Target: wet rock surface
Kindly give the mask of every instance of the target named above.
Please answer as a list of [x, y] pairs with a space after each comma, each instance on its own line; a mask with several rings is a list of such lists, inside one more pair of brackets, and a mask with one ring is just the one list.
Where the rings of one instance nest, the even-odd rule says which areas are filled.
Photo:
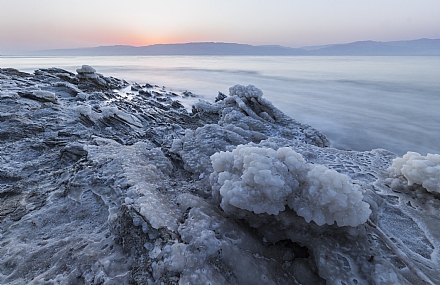
[[75, 74], [58, 68], [40, 69], [31, 74], [8, 68], [0, 71], [0, 283], [7, 284], [424, 284], [368, 225], [363, 224], [355, 228], [308, 223], [289, 208], [277, 215], [245, 213], [240, 217], [227, 215], [213, 196], [209, 178], [212, 169], [210, 155], [222, 151], [230, 151], [240, 144], [276, 149], [287, 146], [301, 154], [308, 163], [320, 164], [347, 175], [364, 190], [364, 198], [373, 212], [370, 218], [420, 269], [435, 284], [440, 283], [439, 254], [440, 199], [416, 185], [408, 186], [403, 182], [388, 178], [387, 169], [395, 155], [385, 150], [363, 152], [347, 151], [328, 148], [329, 142], [323, 134], [286, 116], [262, 96], [256, 88], [234, 87], [229, 96], [220, 93], [214, 102], [199, 101], [190, 112], [181, 104], [186, 97], [196, 96], [190, 92], [174, 93], [153, 85], [133, 83], [99, 74], [91, 66], [82, 66]]

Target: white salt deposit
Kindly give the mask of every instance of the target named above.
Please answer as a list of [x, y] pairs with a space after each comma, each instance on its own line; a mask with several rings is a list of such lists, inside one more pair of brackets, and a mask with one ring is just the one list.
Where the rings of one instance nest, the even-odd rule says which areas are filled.
[[245, 87], [246, 86], [240, 85], [236, 85], [234, 86], [229, 88], [230, 96], [232, 96], [236, 95], [240, 97], [253, 98], [260, 98], [263, 96], [263, 92], [258, 88], [257, 88], [253, 85], [249, 85]]
[[209, 156], [223, 149], [232, 144], [241, 144], [246, 143], [246, 140], [235, 132], [226, 130], [217, 125], [211, 124], [213, 125], [206, 125], [195, 130], [185, 129], [185, 136], [180, 139], [174, 140], [171, 149], [171, 151], [179, 153], [185, 162], [184, 166], [186, 170], [200, 174], [201, 173], [210, 174], [212, 171], [211, 161]]
[[[237, 208], [248, 210], [258, 214], [265, 213], [277, 215], [280, 211], [284, 211], [287, 197], [293, 193], [299, 186], [298, 176], [304, 176], [306, 167], [305, 162], [301, 156], [293, 151], [286, 155], [284, 148], [277, 151], [270, 149], [240, 145], [233, 152], [222, 152], [214, 154], [211, 158], [214, 170], [212, 177], [215, 186], [218, 182], [222, 199], [221, 207], [226, 208], [231, 205]], [[294, 175], [290, 175], [289, 171], [293, 171]]]
[[407, 180], [409, 186], [416, 184], [422, 185], [427, 191], [435, 193], [440, 193], [440, 154], [432, 154], [428, 153], [427, 156], [423, 156], [415, 152], [407, 152], [403, 157], [399, 157], [393, 160], [393, 163], [388, 172], [392, 175], [403, 175]]
[[90, 105], [87, 105], [79, 104], [74, 107], [75, 112], [79, 115], [82, 115], [91, 117], [92, 111], [92, 109]]
[[49, 91], [37, 90], [36, 90], [32, 92], [35, 97], [43, 99], [43, 100], [55, 103], [57, 102], [57, 99], [54, 93]]
[[247, 210], [259, 214], [264, 213], [275, 215], [284, 210], [286, 205], [293, 209], [308, 222], [313, 221], [318, 225], [337, 223], [338, 226], [350, 226], [355, 227], [366, 222], [371, 212], [368, 204], [362, 201], [363, 196], [359, 186], [355, 185], [347, 175], [341, 174], [322, 165], [316, 165], [307, 163], [300, 154], [289, 148], [280, 148], [276, 151], [272, 149], [240, 145], [231, 152], [220, 152], [211, 156], [214, 171], [210, 178], [214, 192], [219, 192], [221, 197], [221, 207], [226, 211], [232, 214], [236, 212], [235, 208]]
[[78, 73], [94, 73], [97, 71], [94, 68], [88, 65], [82, 65], [82, 68], [78, 69], [77, 70]]
[[88, 78], [93, 79], [97, 78], [96, 70], [92, 67], [88, 65], [83, 65], [82, 68], [76, 70], [78, 74], [78, 78]]
[[138, 127], [142, 127], [142, 123], [134, 116], [130, 114], [128, 114], [120, 110], [116, 107], [112, 106], [101, 107], [102, 114], [105, 118], [106, 117], [116, 116], [125, 121], [131, 125]]
[[350, 226], [354, 227], [366, 222], [371, 212], [368, 204], [362, 201], [363, 196], [359, 186], [354, 184], [347, 175], [341, 174], [322, 165], [316, 165], [307, 173], [307, 183], [309, 186], [301, 189], [302, 193], [296, 197], [291, 198], [288, 205], [293, 209], [308, 222], [312, 220], [318, 225], [328, 224], [330, 225], [336, 222], [338, 226]]

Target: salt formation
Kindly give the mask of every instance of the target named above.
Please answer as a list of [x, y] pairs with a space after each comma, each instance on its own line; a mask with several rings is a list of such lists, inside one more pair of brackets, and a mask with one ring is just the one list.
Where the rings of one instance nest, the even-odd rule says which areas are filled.
[[[262, 96], [263, 92], [254, 86], [232, 86], [229, 95], [218, 95], [214, 103], [199, 100], [190, 112], [183, 107], [191, 92], [171, 92], [150, 84], [129, 83], [116, 78], [103, 76], [88, 66], [82, 66], [77, 74], [57, 68], [39, 69], [31, 74], [8, 68], [0, 71], [0, 283], [10, 285], [33, 284], [414, 284], [440, 284], [440, 237], [438, 233], [440, 201], [435, 193], [427, 193], [412, 176], [407, 178], [414, 183], [410, 188], [402, 175], [389, 176], [388, 169], [396, 155], [384, 150], [360, 152], [333, 149], [323, 134], [286, 116]], [[437, 166], [419, 167], [437, 159], [435, 155], [423, 159], [413, 156], [399, 165], [411, 165], [410, 172], [428, 178]]]
[[45, 102], [57, 103], [57, 99], [55, 96], [55, 94], [49, 91], [37, 90], [27, 90], [24, 92], [18, 92], [19, 95], [25, 98], [33, 99], [38, 101]]
[[280, 137], [288, 139], [293, 139], [324, 147], [329, 145], [327, 138], [310, 126], [299, 123], [284, 114], [270, 102], [262, 97], [262, 91], [251, 84], [248, 86], [236, 85], [230, 88], [230, 96], [213, 104], [204, 101], [200, 101], [193, 106], [193, 112], [198, 113], [209, 118], [213, 115], [217, 115], [215, 123], [229, 130], [239, 133], [245, 133], [251, 141], [256, 142], [269, 137]]
[[299, 215], [305, 218], [308, 223], [311, 219], [319, 225], [337, 223], [338, 226], [350, 226], [355, 227], [367, 221], [371, 211], [368, 204], [362, 201], [363, 196], [359, 186], [354, 184], [346, 175], [340, 174], [334, 170], [328, 169], [324, 166], [316, 165], [307, 173], [307, 183], [311, 185], [303, 189], [301, 194], [294, 198], [289, 202], [289, 206], [296, 210]]
[[[124, 86], [124, 87], [128, 85], [128, 83], [124, 81], [120, 82], [120, 81], [114, 78], [110, 77], [105, 77], [101, 74], [97, 73], [95, 69], [88, 65], [83, 65], [80, 69], [76, 69], [77, 73], [76, 78], [82, 83], [78, 86], [84, 88], [83, 84], [88, 84], [93, 83], [95, 86], [95, 88], [99, 86], [100, 88], [109, 89], [117, 89], [121, 87], [121, 82]], [[87, 88], [88, 89], [90, 90], [92, 88]]]
[[197, 116], [201, 117], [208, 123], [194, 130], [192, 128], [185, 131], [185, 136], [174, 139], [171, 151], [183, 158], [185, 169], [198, 174], [208, 174], [212, 172], [210, 157], [214, 153], [232, 148], [240, 144], [245, 144], [249, 142], [259, 142], [270, 137], [277, 137], [296, 140], [319, 146], [327, 146], [329, 142], [326, 137], [310, 126], [299, 123], [288, 117], [262, 97], [262, 91], [254, 86], [236, 85], [230, 88], [230, 96], [218, 101], [214, 104], [204, 101], [200, 101], [193, 106], [193, 113]]
[[35, 91], [34, 90], [33, 94], [35, 97], [41, 99], [41, 100], [56, 103], [57, 101], [57, 100], [54, 93], [48, 91], [44, 91], [39, 90]]
[[368, 204], [362, 201], [363, 196], [359, 186], [353, 184], [348, 176], [341, 174], [322, 165], [307, 164], [302, 156], [290, 148], [280, 148], [276, 151], [271, 149], [240, 145], [231, 152], [220, 152], [211, 156], [214, 172], [210, 175], [213, 186], [214, 196], [218, 191], [222, 198], [221, 206], [226, 212], [234, 213], [230, 206], [251, 211], [257, 214], [264, 213], [275, 215], [284, 210], [286, 205], [293, 209], [308, 222], [312, 220], [319, 226], [326, 224], [332, 225], [335, 221], [338, 226], [350, 226], [355, 227], [366, 222], [371, 212]]
[[403, 157], [394, 159], [392, 165], [389, 170], [390, 174], [395, 175], [403, 175], [408, 182], [408, 185], [418, 184], [423, 186], [428, 191], [434, 193], [440, 193], [440, 154], [427, 154], [427, 156], [423, 156], [415, 152], [408, 152]]
[[217, 125], [211, 124], [201, 127], [200, 127], [195, 130], [186, 129], [184, 138], [174, 140], [171, 151], [179, 154], [185, 163], [184, 168], [189, 171], [194, 173], [207, 175], [212, 172], [212, 168], [210, 158], [209, 156], [219, 151], [224, 150], [230, 145], [241, 144], [248, 142], [241, 136], [233, 131], [227, 130]]
[[88, 65], [83, 65], [82, 68], [78, 69], [76, 69], [77, 73], [77, 77], [81, 79], [86, 79], [88, 78], [93, 79], [97, 78], [96, 70], [92, 67]]
[[217, 190], [222, 198], [221, 207], [225, 210], [230, 209], [230, 205], [234, 207], [251, 211], [257, 214], [266, 213], [275, 215], [284, 210], [288, 198], [298, 192], [299, 183], [303, 183], [307, 171], [304, 159], [294, 151], [284, 148], [275, 151], [271, 149], [252, 147], [248, 147], [240, 144], [236, 149], [231, 152], [222, 152], [214, 154], [211, 158], [214, 170], [211, 176], [214, 194]]

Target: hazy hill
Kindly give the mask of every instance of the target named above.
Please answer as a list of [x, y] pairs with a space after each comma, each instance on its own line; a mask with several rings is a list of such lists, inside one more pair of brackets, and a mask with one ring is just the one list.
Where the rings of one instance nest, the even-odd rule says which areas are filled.
[[217, 43], [210, 42], [206, 43], [194, 43], [172, 44], [159, 44], [139, 47], [118, 45], [116, 46], [105, 46], [88, 48], [64, 49], [38, 51], [32, 54], [41, 55], [108, 55], [163, 55], [306, 55], [306, 51], [302, 49], [289, 48], [280, 46], [254, 46], [245, 44], [227, 43]]
[[320, 47], [318, 47], [313, 50], [308, 50], [308, 54], [313, 55], [358, 55], [362, 56], [377, 55], [377, 56], [384, 55], [440, 55], [440, 39], [420, 39], [418, 40], [385, 42], [367, 41], [361, 41], [345, 44], [340, 44]]
[[281, 56], [290, 55], [341, 56], [378, 56], [423, 55], [440, 55], [440, 39], [420, 39], [418, 40], [383, 42], [371, 41], [361, 41], [345, 44], [326, 45], [300, 48], [292, 48], [274, 45], [254, 46], [245, 44], [229, 43], [216, 43], [212, 42], [198, 43], [168, 44], [160, 44], [138, 47], [121, 45], [111, 46], [104, 46], [87, 48], [65, 49], [45, 50], [28, 53], [28, 55], [53, 56], [116, 56], [139, 55], [153, 56], [154, 55], [257, 55], [255, 56], [264, 55], [270, 56], [277, 55]]

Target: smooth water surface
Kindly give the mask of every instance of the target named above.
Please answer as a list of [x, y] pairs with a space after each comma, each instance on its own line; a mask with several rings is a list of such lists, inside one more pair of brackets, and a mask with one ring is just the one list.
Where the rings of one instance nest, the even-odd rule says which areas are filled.
[[440, 57], [311, 57], [293, 56], [289, 57], [219, 56], [118, 56], [116, 57], [9, 57], [0, 59], [0, 68], [11, 67], [30, 72], [38, 68], [59, 67], [73, 72], [84, 64], [92, 65], [99, 73], [124, 79], [130, 82], [147, 83], [154, 84], [178, 91], [188, 90], [198, 95], [201, 99], [212, 101], [219, 91], [228, 94], [228, 87], [238, 84], [246, 85], [252, 84], [263, 90], [264, 96], [287, 114], [300, 122], [309, 124], [326, 134], [335, 148], [358, 150], [369, 150], [375, 148], [385, 148], [401, 156], [408, 151], [417, 151], [424, 155], [428, 153], [440, 153]]

